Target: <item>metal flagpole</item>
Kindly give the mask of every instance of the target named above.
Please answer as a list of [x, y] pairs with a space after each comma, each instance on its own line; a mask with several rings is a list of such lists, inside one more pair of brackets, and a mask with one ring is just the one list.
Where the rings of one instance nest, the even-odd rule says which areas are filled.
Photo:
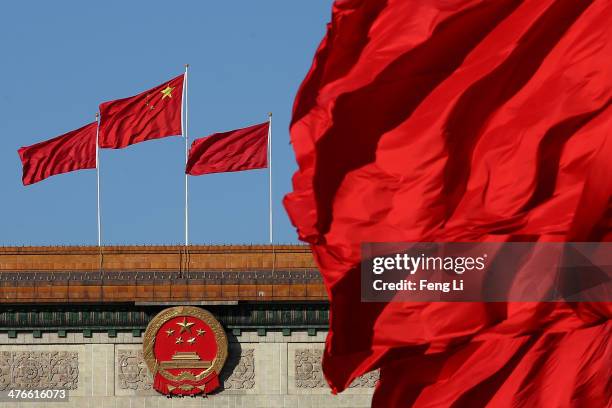
[[99, 148], [99, 134], [100, 118], [99, 113], [96, 113], [96, 120], [97, 124], [96, 135], [96, 165], [97, 187], [97, 227], [98, 237], [97, 235], [98, 243], [98, 247], [101, 247], [101, 221], [100, 198], [100, 171]]
[[99, 137], [100, 117], [99, 113], [96, 113], [96, 120], [97, 124], [96, 133], [96, 169], [97, 191], [97, 230], [98, 234], [97, 238], [98, 242], [99, 262], [99, 271], [102, 272], [103, 264], [103, 257], [101, 244], [102, 240], [101, 239], [102, 236], [101, 231], [101, 217], [100, 194], [100, 171], [99, 148]]
[[269, 179], [269, 241], [271, 245], [273, 242], [273, 221], [272, 198], [272, 114], [271, 111], [268, 115], [269, 120], [268, 143], [268, 157]]
[[[189, 64], [185, 64], [184, 91], [183, 110], [184, 108], [184, 122], [183, 133], [185, 141], [185, 166], [187, 165], [189, 148], [188, 139], [188, 92], [187, 94], [188, 86], [188, 72]], [[185, 171], [185, 246], [187, 247], [189, 244], [189, 224], [188, 201], [188, 176]]]

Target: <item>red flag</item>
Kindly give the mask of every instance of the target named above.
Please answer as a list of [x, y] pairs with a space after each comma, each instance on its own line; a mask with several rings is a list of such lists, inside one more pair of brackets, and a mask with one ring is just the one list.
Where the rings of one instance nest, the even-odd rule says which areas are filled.
[[267, 155], [269, 122], [263, 123], [240, 129], [221, 133], [216, 133], [204, 138], [198, 139], [193, 142], [190, 150], [186, 169], [186, 173], [194, 176], [212, 173], [229, 172], [265, 168], [267, 167]]
[[23, 175], [22, 180], [24, 185], [33, 184], [54, 175], [82, 169], [96, 169], [96, 134], [97, 122], [93, 122], [80, 128], [49, 140], [26, 147], [21, 147], [18, 151], [23, 167]]
[[553, 401], [552, 406], [609, 406], [604, 369], [609, 362], [611, 304], [578, 303], [364, 303], [360, 302], [360, 242], [475, 241], [567, 241], [612, 240], [610, 198], [612, 191], [611, 84], [612, 4], [605, 1], [462, 1], [432, 2], [360, 0], [335, 2], [331, 24], [295, 101], [290, 135], [299, 167], [284, 205], [302, 240], [310, 242], [330, 296], [330, 327], [323, 363], [324, 374], [335, 392], [345, 389], [356, 376], [381, 367], [381, 381], [372, 402], [376, 407], [442, 406], [531, 406]]
[[149, 140], [182, 134], [182, 101], [184, 74], [175, 78], [156, 87], [143, 92], [135, 96], [102, 103], [99, 108], [100, 114], [99, 146], [103, 148], [123, 148], [133, 144]]

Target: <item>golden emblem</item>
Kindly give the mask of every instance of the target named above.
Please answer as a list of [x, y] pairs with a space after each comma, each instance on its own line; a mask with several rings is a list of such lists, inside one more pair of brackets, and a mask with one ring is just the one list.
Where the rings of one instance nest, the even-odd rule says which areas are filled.
[[211, 313], [198, 307], [186, 306], [177, 306], [162, 311], [153, 318], [147, 327], [143, 341], [144, 359], [155, 380], [154, 388], [165, 394], [192, 394], [202, 392], [208, 392], [218, 386], [218, 376], [227, 358], [228, 350], [228, 343], [224, 329]]

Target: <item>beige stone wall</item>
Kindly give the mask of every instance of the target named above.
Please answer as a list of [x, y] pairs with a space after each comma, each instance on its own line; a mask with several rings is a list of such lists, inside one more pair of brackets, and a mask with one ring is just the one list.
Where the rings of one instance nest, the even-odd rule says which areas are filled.
[[243, 332], [241, 336], [230, 338], [230, 356], [221, 375], [224, 390], [205, 398], [166, 398], [151, 389], [152, 379], [142, 358], [142, 338], [120, 333], [116, 338], [109, 338], [106, 334], [96, 333], [90, 338], [83, 338], [82, 334], [71, 333], [65, 339], [45, 333], [42, 338], [32, 338], [31, 334], [19, 334], [14, 340], [0, 334], [0, 390], [18, 386], [34, 388], [64, 388], [69, 390], [70, 398], [69, 402], [41, 403], [0, 403], [0, 407], [103, 408], [221, 407], [226, 408], [289, 407], [294, 408], [345, 407], [350, 408], [369, 407], [378, 373], [372, 373], [356, 380], [346, 392], [337, 396], [332, 395], [322, 376], [320, 361], [326, 333], [320, 332], [314, 337], [300, 331], [287, 336], [271, 331], [262, 337], [253, 332]]

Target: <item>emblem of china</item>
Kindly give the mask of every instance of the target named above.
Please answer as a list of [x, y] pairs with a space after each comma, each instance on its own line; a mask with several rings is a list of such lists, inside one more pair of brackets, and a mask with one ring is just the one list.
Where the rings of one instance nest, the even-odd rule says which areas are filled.
[[154, 378], [154, 388], [159, 392], [166, 395], [183, 395], [207, 394], [218, 388], [220, 384], [218, 376], [226, 360], [228, 351], [228, 344], [224, 329], [211, 313], [200, 308], [188, 306], [179, 306], [164, 310], [155, 316], [147, 327], [143, 342], [144, 356], [146, 363]]

